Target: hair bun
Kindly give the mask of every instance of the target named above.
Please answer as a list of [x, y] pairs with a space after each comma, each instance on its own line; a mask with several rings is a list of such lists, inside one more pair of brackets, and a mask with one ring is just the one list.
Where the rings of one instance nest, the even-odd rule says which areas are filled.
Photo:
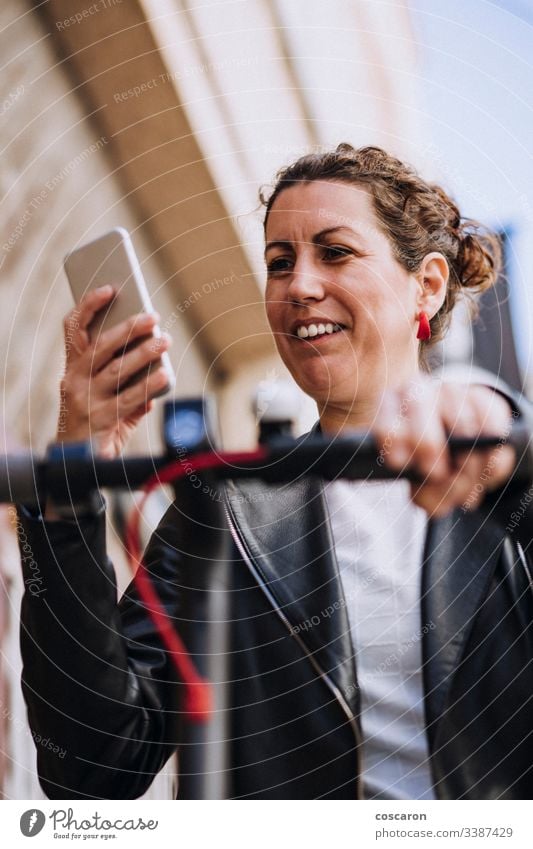
[[502, 254], [501, 241], [495, 234], [483, 231], [479, 223], [468, 219], [461, 224], [458, 236], [460, 240], [460, 246], [457, 261], [457, 272], [460, 283], [464, 288], [475, 289], [480, 292], [489, 288], [495, 281], [501, 266]]

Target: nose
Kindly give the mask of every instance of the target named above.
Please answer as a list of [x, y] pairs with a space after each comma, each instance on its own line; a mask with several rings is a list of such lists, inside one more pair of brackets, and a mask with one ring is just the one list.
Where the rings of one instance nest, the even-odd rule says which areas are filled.
[[318, 269], [310, 258], [305, 256], [300, 256], [295, 262], [287, 292], [289, 300], [297, 302], [303, 302], [311, 300], [322, 300], [325, 295], [325, 282], [321, 276], [319, 267]]

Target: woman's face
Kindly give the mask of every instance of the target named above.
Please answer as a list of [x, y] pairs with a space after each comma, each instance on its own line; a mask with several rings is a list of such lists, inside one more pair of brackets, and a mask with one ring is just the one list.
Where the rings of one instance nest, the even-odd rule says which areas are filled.
[[390, 242], [378, 223], [370, 196], [364, 188], [341, 182], [315, 181], [296, 185], [283, 190], [274, 202], [267, 221], [265, 254], [267, 267], [266, 310], [280, 355], [297, 383], [322, 406], [374, 402], [385, 387], [409, 379], [418, 369], [418, 344], [416, 337], [420, 284], [416, 276], [404, 269], [394, 257]]

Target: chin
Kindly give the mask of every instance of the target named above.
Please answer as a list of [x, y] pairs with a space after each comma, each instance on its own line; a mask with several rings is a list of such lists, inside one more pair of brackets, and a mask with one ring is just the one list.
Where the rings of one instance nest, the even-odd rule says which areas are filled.
[[319, 405], [340, 404], [351, 404], [361, 389], [360, 381], [354, 381], [354, 375], [352, 374], [341, 377], [335, 377], [330, 373], [305, 374], [291, 370], [292, 377], [304, 393], [311, 397]]

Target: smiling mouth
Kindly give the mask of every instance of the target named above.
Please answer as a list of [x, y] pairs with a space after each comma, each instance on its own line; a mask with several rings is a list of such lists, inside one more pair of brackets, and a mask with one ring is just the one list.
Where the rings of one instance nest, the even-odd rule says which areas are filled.
[[334, 335], [345, 329], [344, 326], [336, 323], [329, 322], [327, 323], [321, 323], [306, 325], [302, 325], [297, 328], [293, 335], [298, 339], [304, 341], [309, 341], [314, 342], [320, 339], [326, 338]]

